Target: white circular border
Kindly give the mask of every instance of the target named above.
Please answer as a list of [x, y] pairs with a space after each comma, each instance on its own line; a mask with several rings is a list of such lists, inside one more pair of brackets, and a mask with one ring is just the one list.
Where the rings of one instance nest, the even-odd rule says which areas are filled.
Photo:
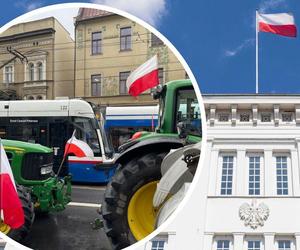
[[[125, 17], [136, 22], [144, 27], [161, 39], [169, 48], [174, 54], [183, 66], [193, 84], [199, 104], [201, 113], [202, 129], [202, 136], [201, 155], [196, 173], [193, 181], [185, 197], [173, 214], [157, 229], [149, 235], [131, 246], [124, 249], [128, 250], [132, 250], [142, 246], [151, 239], [167, 228], [170, 223], [174, 221], [177, 215], [187, 203], [190, 197], [195, 190], [196, 186], [201, 174], [202, 167], [204, 163], [204, 158], [206, 146], [206, 135], [207, 127], [206, 120], [205, 109], [199, 87], [195, 78], [190, 68], [184, 59], [179, 52], [168, 39], [152, 26], [147, 23], [139, 18], [121, 10], [107, 6], [98, 4], [82, 3], [66, 3], [62, 4], [57, 4], [44, 7], [31, 11], [16, 18], [11, 21], [0, 28], [0, 34], [12, 26], [22, 22], [26, 22], [26, 19], [30, 18], [37, 14], [40, 14], [57, 10], [72, 8], [90, 8], [99, 9], [107, 11], [112, 12]], [[0, 234], [1, 237], [10, 244], [14, 246], [24, 250], [30, 249], [24, 246], [23, 246], [1, 233]]]

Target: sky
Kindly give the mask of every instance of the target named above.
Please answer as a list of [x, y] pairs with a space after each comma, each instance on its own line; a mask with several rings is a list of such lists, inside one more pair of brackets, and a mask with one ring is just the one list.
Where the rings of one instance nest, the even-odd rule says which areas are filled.
[[[202, 93], [255, 93], [255, 10], [258, 9], [262, 13], [272, 13], [289, 12], [293, 13], [300, 33], [300, 0], [228, 0], [224, 1], [216, 0], [138, 0], [97, 0], [83, 1], [79, 2], [87, 2], [105, 4], [124, 10], [137, 16], [153, 25], [172, 42], [185, 59], [191, 68], [196, 78]], [[266, 33], [259, 33], [259, 93], [269, 93], [282, 94], [289, 93], [300, 94], [300, 38], [289, 38]], [[58, 3], [77, 2], [80, 1], [28, 0], [17, 0], [13, 1], [3, 0], [0, 12], [0, 27], [16, 17], [29, 11], [40, 7]], [[66, 18], [62, 13], [57, 13], [59, 18]]]

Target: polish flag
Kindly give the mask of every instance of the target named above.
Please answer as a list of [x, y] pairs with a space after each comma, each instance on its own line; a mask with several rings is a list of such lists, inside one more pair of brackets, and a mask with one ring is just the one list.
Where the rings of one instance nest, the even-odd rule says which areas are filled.
[[93, 151], [92, 150], [89, 145], [85, 142], [77, 139], [73, 133], [72, 137], [68, 140], [65, 146], [64, 157], [69, 154], [73, 154], [78, 157], [93, 157], [94, 155]]
[[133, 96], [137, 96], [141, 93], [149, 89], [154, 87], [159, 84], [158, 71], [158, 62], [157, 55], [155, 55], [131, 73], [127, 79], [126, 84], [129, 94]]
[[284, 36], [291, 37], [296, 37], [297, 35], [297, 27], [296, 27], [293, 15], [288, 13], [268, 14], [259, 14], [258, 12], [258, 30], [262, 32], [268, 32]]
[[3, 222], [13, 229], [18, 229], [25, 223], [23, 207], [18, 195], [16, 186], [10, 165], [6, 154], [3, 147], [2, 143], [0, 141], [0, 148], [1, 146], [0, 153], [0, 204], [1, 218]]

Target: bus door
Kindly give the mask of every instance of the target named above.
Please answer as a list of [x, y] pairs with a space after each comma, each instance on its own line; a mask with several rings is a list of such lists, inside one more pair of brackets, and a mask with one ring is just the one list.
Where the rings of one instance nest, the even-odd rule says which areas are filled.
[[[54, 156], [54, 173], [55, 171], [56, 173], [63, 158], [63, 156], [66, 142], [71, 136], [68, 132], [68, 123], [67, 118], [61, 118], [59, 119], [54, 119], [50, 121], [49, 122], [49, 147], [53, 148]], [[66, 163], [61, 171], [60, 176], [65, 176], [68, 172], [68, 170], [66, 165]]]

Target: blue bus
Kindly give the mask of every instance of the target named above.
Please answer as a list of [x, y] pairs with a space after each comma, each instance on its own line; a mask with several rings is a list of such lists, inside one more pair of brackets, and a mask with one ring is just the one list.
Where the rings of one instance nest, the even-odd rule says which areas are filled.
[[105, 124], [104, 126], [107, 134], [115, 150], [126, 141], [131, 138], [133, 134], [139, 131], [154, 131], [157, 125], [158, 121], [158, 105], [154, 105], [152, 106], [135, 106], [113, 107], [106, 107], [105, 114]]

